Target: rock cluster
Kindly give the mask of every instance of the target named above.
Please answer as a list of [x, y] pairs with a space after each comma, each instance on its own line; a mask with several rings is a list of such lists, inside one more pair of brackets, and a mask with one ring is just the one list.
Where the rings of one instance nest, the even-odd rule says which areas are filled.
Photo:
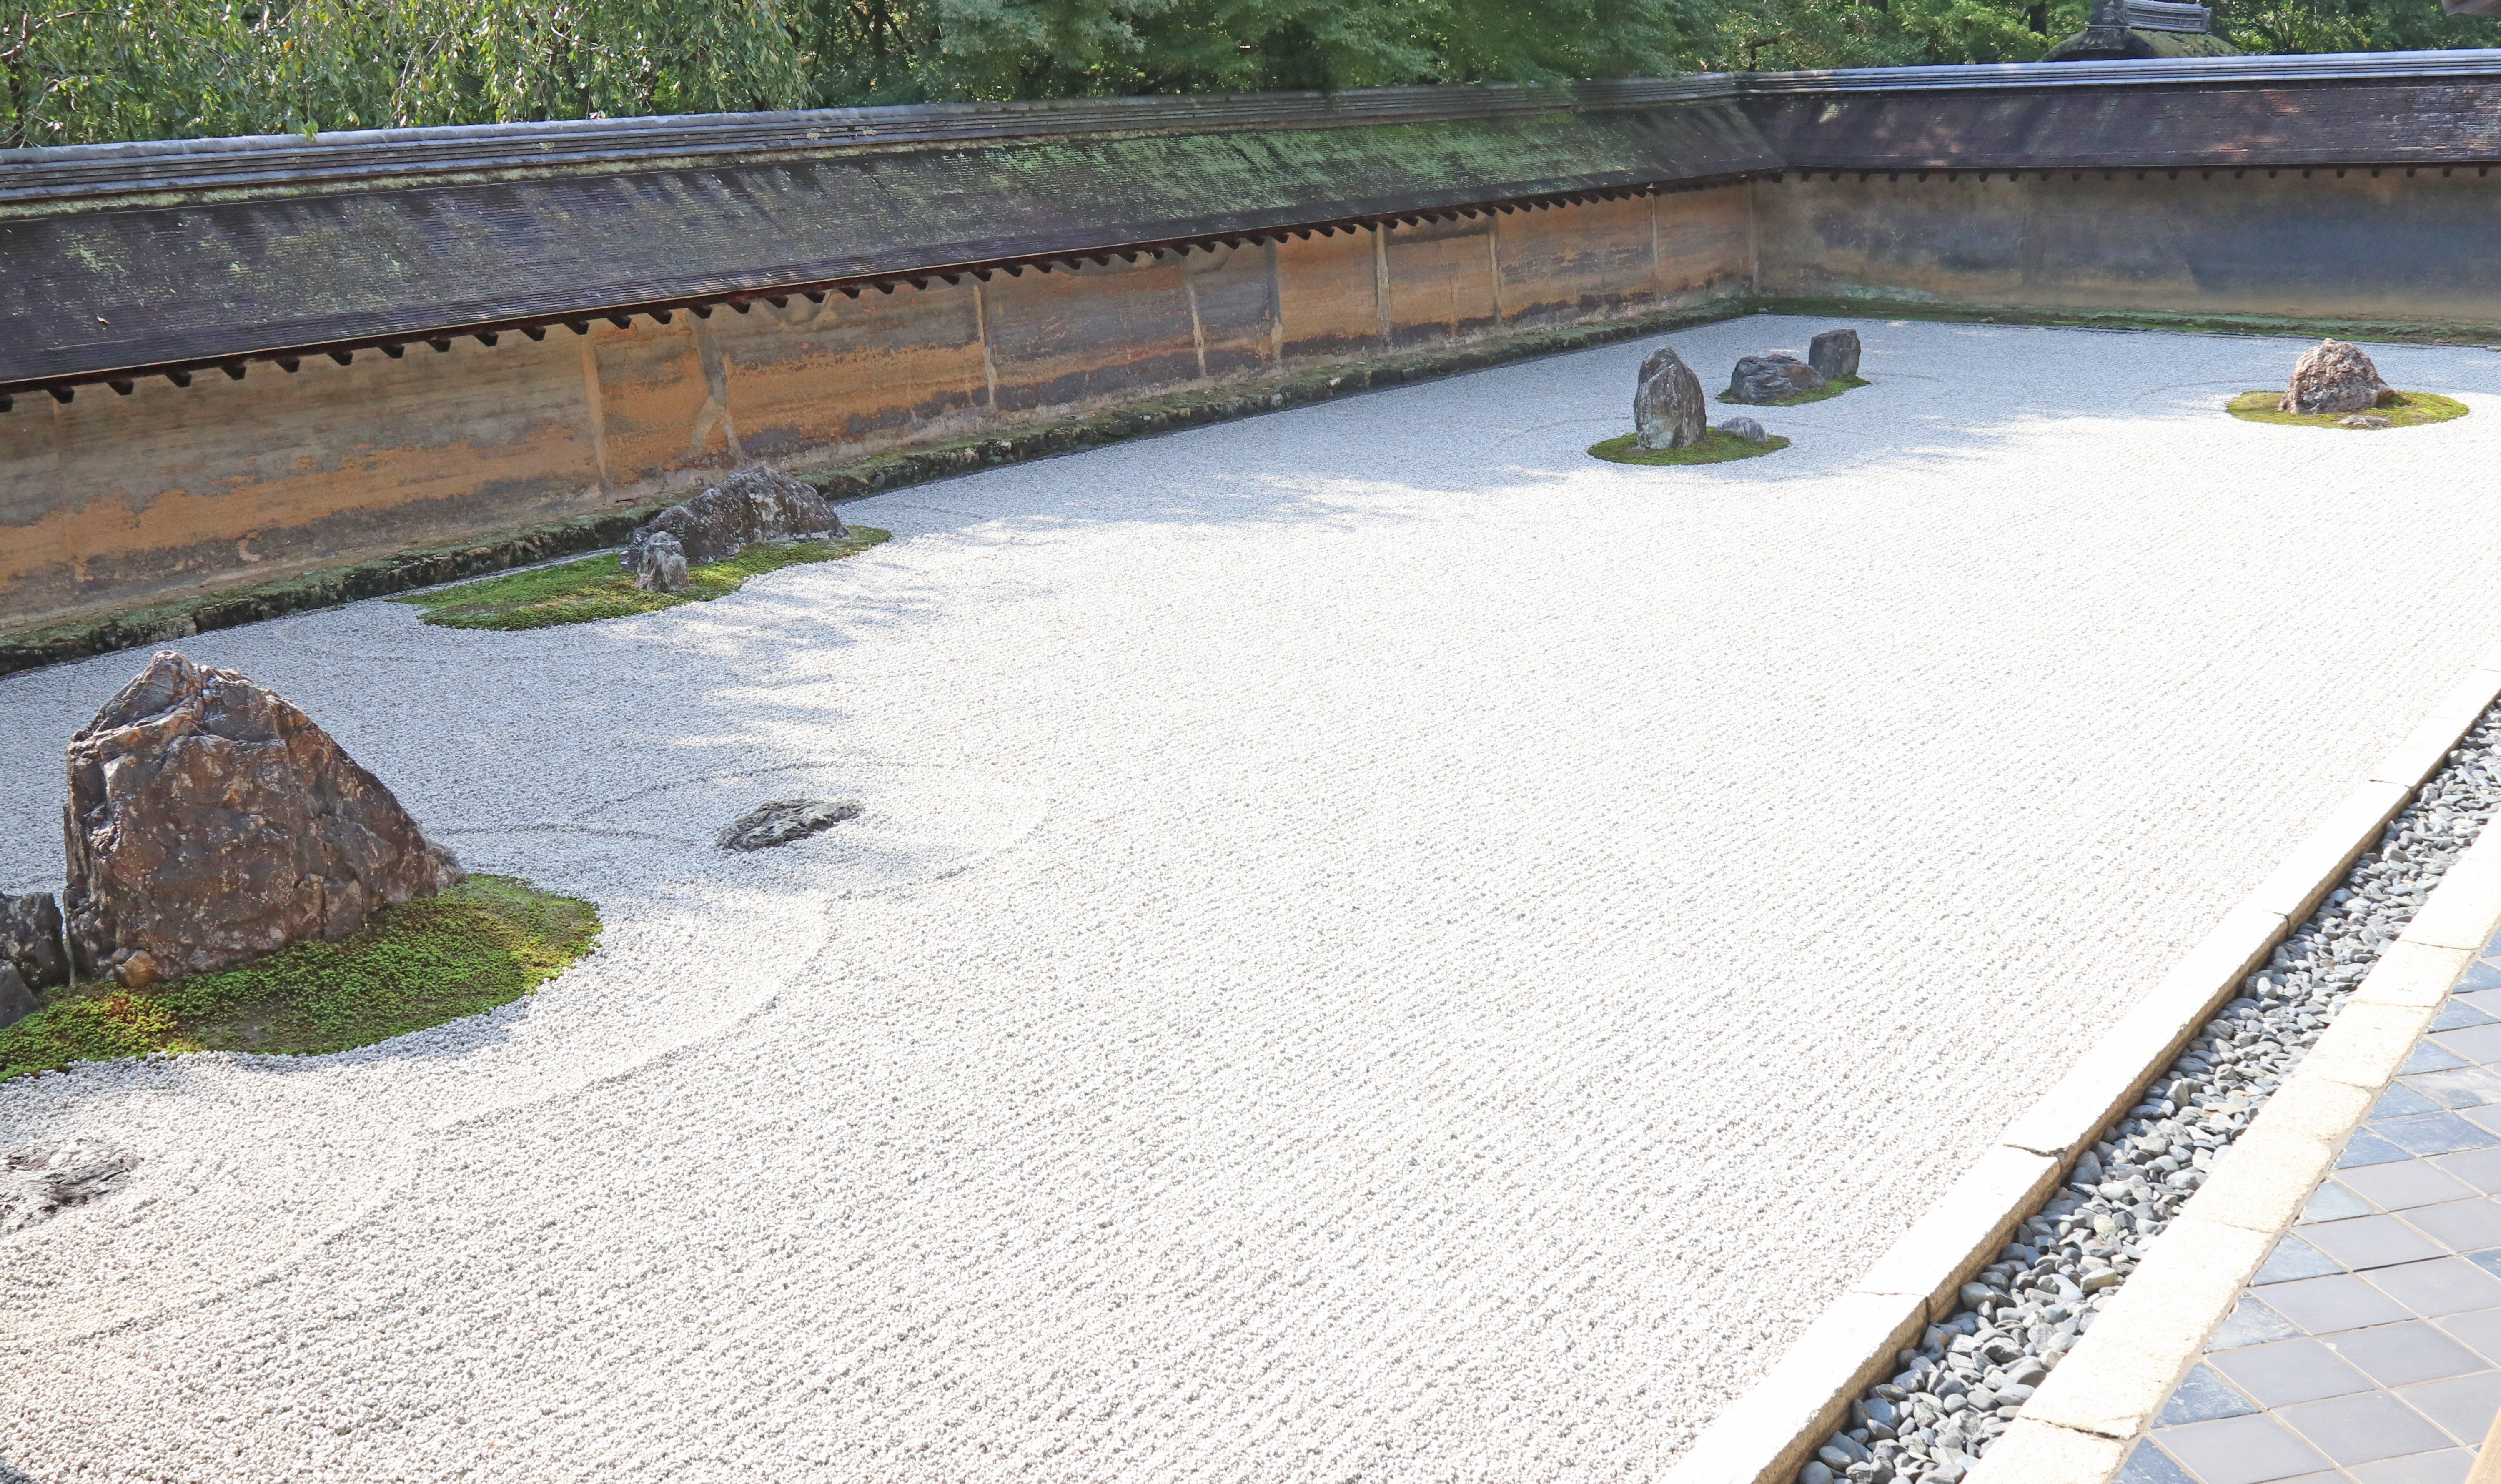
[[1808, 357], [1809, 365], [1827, 381], [1854, 378], [1857, 374], [1861, 356], [1861, 346], [1856, 330], [1849, 328], [1838, 328], [1818, 333], [1811, 342]]
[[862, 807], [854, 800], [789, 799], [767, 802], [741, 816], [722, 831], [717, 842], [723, 849], [750, 851], [781, 845], [826, 829], [836, 824], [858, 816]]
[[1707, 413], [1700, 380], [1672, 348], [1661, 348], [1645, 359], [1638, 375], [1635, 401], [1636, 445], [1640, 450], [1652, 451], [1689, 447], [1702, 441], [1708, 430]]
[[1828, 379], [1812, 365], [1786, 353], [1767, 353], [1739, 358], [1724, 399], [1746, 404], [1766, 404], [1823, 388]]
[[2134, 1107], [2078, 1161], [2058, 1197], [2024, 1223], [1994, 1263], [1962, 1287], [1960, 1311], [1897, 1357], [1901, 1371], [1852, 1404], [1850, 1426], [1832, 1437], [1798, 1474], [1799, 1484], [1889, 1484], [1898, 1479], [1955, 1484], [2012, 1421], [2033, 1389], [2078, 1340], [2175, 1215], [2231, 1150], [2232, 1142], [2319, 1035], [2445, 872], [2501, 807], [2501, 715], [2487, 714], [2437, 776], [2305, 925], [2294, 932]]
[[433, 894], [463, 879], [452, 855], [428, 841], [390, 792], [295, 706], [236, 673], [200, 666], [178, 653], [162, 652], [69, 743], [65, 832], [69, 879], [63, 899], [67, 942], [82, 977], [112, 977], [132, 988], [256, 959], [299, 938], [344, 938], [384, 907]]
[[2279, 405], [2279, 411], [2299, 414], [2350, 414], [2392, 402], [2397, 394], [2380, 377], [2373, 362], [2357, 346], [2327, 338], [2302, 355], [2295, 367], [2286, 392]]
[[682, 504], [669, 507], [633, 532], [619, 563], [642, 587], [657, 586], [665, 577], [645, 582], [647, 568], [665, 574], [668, 559], [647, 556], [665, 539], [676, 547], [679, 565], [699, 565], [728, 559], [754, 543], [808, 538], [839, 539], [849, 534], [828, 501], [812, 486], [762, 465], [738, 471]]

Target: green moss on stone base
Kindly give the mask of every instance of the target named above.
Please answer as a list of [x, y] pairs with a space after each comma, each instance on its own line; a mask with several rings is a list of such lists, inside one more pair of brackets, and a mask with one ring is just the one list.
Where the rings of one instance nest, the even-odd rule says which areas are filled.
[[[2352, 428], [2343, 426], [2340, 419], [2351, 414], [2292, 414], [2278, 410], [2284, 390], [2254, 389], [2239, 394], [2226, 406], [2231, 415], [2249, 422], [2274, 424], [2338, 428], [2345, 431], [2373, 431], [2388, 429]], [[2387, 419], [2392, 428], [2431, 424], [2466, 416], [2470, 409], [2453, 398], [2426, 392], [2397, 392], [2395, 403], [2365, 410], [2369, 413]]]
[[602, 925], [588, 902], [540, 892], [514, 878], [479, 874], [443, 894], [388, 908], [367, 928], [336, 943], [302, 941], [249, 964], [136, 992], [104, 981], [50, 991], [39, 1011], [0, 1029], [0, 1079], [61, 1068], [75, 1062], [214, 1050], [317, 1055], [366, 1045], [492, 1009], [524, 995], [589, 952]]
[[1724, 392], [1718, 394], [1717, 400], [1730, 405], [1754, 406], [1790, 407], [1826, 400], [1839, 396], [1850, 390], [1872, 385], [1867, 380], [1853, 376], [1831, 379], [1821, 388], [1766, 403], [1741, 403]]
[[694, 601], [708, 601], [738, 590], [749, 578], [787, 566], [848, 557], [889, 539], [888, 531], [853, 526], [849, 540], [761, 544], [725, 560], [688, 568], [688, 588], [676, 593], [640, 590], [620, 568], [617, 555], [606, 554], [550, 566], [509, 573], [392, 600], [427, 609], [423, 623], [450, 627], [520, 630], [653, 612]]
[[1636, 447], [1637, 435], [1627, 434], [1590, 446], [1587, 452], [1593, 456], [1613, 462], [1647, 465], [1691, 465], [1716, 463], [1761, 456], [1789, 447], [1790, 439], [1776, 435], [1759, 444], [1714, 428], [1699, 443], [1684, 448], [1645, 451]]

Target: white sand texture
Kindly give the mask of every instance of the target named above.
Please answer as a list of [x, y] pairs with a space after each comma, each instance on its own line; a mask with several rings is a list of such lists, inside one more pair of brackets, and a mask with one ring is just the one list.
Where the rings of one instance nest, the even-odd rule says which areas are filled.
[[[1865, 321], [1867, 389], [1757, 417], [1794, 448], [1714, 468], [1627, 468], [1583, 453], [1627, 425], [1634, 369], [1657, 341], [1626, 344], [914, 489], [846, 507], [898, 539], [858, 558], [773, 573], [727, 600], [529, 634], [448, 631], [385, 601], [203, 636], [183, 647], [298, 701], [471, 863], [595, 898], [609, 927], [589, 961], [503, 1011], [348, 1055], [98, 1063], [0, 1086], [0, 1147], [91, 1137], [139, 1160], [126, 1190], [0, 1239], [0, 1463], [50, 1480], [1384, 1481], [1654, 1477], [1999, 1131], [2401, 737], [2495, 638], [2501, 358], [2475, 350], [2382, 349], [2391, 384], [2462, 395], [2474, 417], [2382, 434], [2253, 426], [2219, 411], [2229, 393], [2283, 383], [2301, 342]], [[0, 681], [0, 889], [57, 886], [64, 742], [147, 658], [125, 653]], [[708, 842], [749, 805], [789, 795], [859, 797], [864, 815], [799, 845], [735, 857]], [[1824, 322], [1755, 317], [1671, 337], [1715, 388], [1739, 354], [1803, 344]]]

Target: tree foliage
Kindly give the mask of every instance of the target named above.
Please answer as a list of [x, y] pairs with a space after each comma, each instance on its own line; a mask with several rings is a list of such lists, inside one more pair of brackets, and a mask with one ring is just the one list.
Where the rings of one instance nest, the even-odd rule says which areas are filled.
[[[1493, 81], [1542, 83], [1706, 69], [1831, 67], [2029, 59], [2083, 24], [2084, 0], [0, 0], [0, 144], [17, 145], [887, 103]], [[2222, 28], [2246, 51], [2309, 51], [2496, 45], [2501, 29], [2488, 20], [2442, 17], [2436, 0], [2223, 0]]]

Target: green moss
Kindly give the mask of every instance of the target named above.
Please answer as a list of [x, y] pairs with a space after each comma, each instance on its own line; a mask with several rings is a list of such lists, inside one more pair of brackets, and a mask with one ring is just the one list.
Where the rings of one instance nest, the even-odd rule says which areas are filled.
[[1864, 379], [1852, 376], [1828, 380], [1822, 388], [1799, 393], [1768, 403], [1742, 403], [1723, 392], [1717, 397], [1719, 402], [1736, 405], [1789, 407], [1830, 399], [1846, 392], [1872, 384]]
[[[2256, 389], [2235, 396], [2226, 408], [2233, 416], [2255, 422], [2331, 428], [2349, 431], [2382, 430], [2341, 427], [2342, 414], [2292, 414], [2278, 410], [2284, 391]], [[2415, 426], [2444, 422], [2467, 415], [2470, 409], [2455, 399], [2427, 392], [2398, 392], [2395, 403], [2368, 410], [2388, 420], [2393, 427]]]
[[890, 539], [888, 531], [853, 526], [849, 540], [779, 543], [754, 546], [726, 560], [689, 568], [686, 590], [673, 593], [638, 590], [620, 568], [617, 555], [605, 554], [550, 566], [500, 575], [392, 600], [427, 609], [423, 623], [450, 627], [515, 630], [580, 623], [657, 611], [692, 601], [708, 601], [738, 590], [749, 578], [787, 566], [846, 557]]
[[184, 978], [150, 991], [129, 991], [105, 982], [50, 991], [42, 1010], [0, 1029], [0, 1079], [63, 1067], [73, 1062], [209, 1050], [319, 1054], [369, 1044], [494, 1008], [529, 992], [589, 951], [601, 926], [590, 903], [540, 892], [514, 878], [480, 875], [446, 893], [388, 909], [364, 929], [338, 942], [302, 941], [244, 966]]
[[1637, 435], [1627, 434], [1590, 446], [1587, 452], [1593, 456], [1615, 462], [1647, 465], [1687, 465], [1716, 463], [1760, 456], [1787, 448], [1791, 440], [1777, 435], [1757, 444], [1714, 428], [1698, 444], [1677, 449], [1647, 451], [1636, 448]]

